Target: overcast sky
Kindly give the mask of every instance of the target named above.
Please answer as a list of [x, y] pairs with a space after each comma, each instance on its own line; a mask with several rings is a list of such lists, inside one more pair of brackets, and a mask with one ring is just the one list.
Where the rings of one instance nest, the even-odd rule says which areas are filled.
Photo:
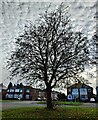
[[[18, 0], [2, 0], [6, 2], [1, 2], [0, 7], [0, 22], [1, 20], [0, 27], [0, 65], [0, 82], [2, 82], [3, 81], [5, 85], [7, 85], [9, 81], [7, 78], [8, 74], [8, 72], [7, 70], [3, 68], [5, 66], [7, 57], [11, 55], [10, 54], [11, 50], [13, 50], [15, 46], [14, 45], [15, 38], [23, 31], [24, 27], [28, 20], [32, 21], [34, 23], [35, 20], [39, 17], [39, 13], [43, 13], [44, 11], [47, 7], [48, 4], [49, 6], [49, 2], [44, 1], [45, 2], [30, 2], [30, 0], [20, 0], [22, 2], [18, 2], [20, 1]], [[69, 6], [69, 14], [71, 15], [72, 25], [75, 31], [76, 30], [80, 30], [86, 34], [90, 39], [93, 34], [94, 33], [96, 24], [94, 16], [95, 16], [96, 10], [96, 5], [95, 0], [93, 0], [93, 2], [90, 0], [81, 0], [77, 2], [77, 0], [66, 0], [65, 5], [65, 6]], [[50, 9], [55, 9], [55, 5], [58, 5], [59, 3], [59, 2], [57, 3], [58, 0], [54, 0], [56, 1], [52, 3], [52, 8]], [[92, 86], [93, 85], [95, 88], [95, 79], [91, 78], [91, 82], [93, 80]], [[50, 1], [52, 0], [48, 0], [46, 1]], [[39, 1], [43, 1], [43, 0], [41, 0]], [[94, 68], [93, 72], [95, 70]], [[9, 2], [6, 1], [11, 1]]]

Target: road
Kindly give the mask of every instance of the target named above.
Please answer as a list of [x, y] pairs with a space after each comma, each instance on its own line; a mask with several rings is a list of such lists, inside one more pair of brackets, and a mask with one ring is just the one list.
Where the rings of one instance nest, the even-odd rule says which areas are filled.
[[[2, 103], [0, 102], [1, 109], [3, 110], [11, 108], [17, 108], [22, 107], [26, 107], [39, 106], [47, 106], [44, 104], [37, 104], [38, 101], [16, 101], [14, 102], [4, 102]], [[96, 108], [97, 107], [98, 109], [98, 104], [94, 103], [83, 103], [83, 104], [79, 106], [81, 107], [86, 107], [84, 108], [89, 107], [95, 107]], [[62, 105], [67, 107], [68, 106], [72, 106], [70, 105]]]
[[1, 106], [2, 106], [2, 110], [12, 108], [27, 107], [38, 106], [46, 106], [42, 104], [37, 104], [38, 101], [17, 101], [15, 102], [3, 102]]
[[98, 108], [98, 104], [96, 103], [82, 103], [84, 104], [80, 106], [85, 107], [93, 107]]

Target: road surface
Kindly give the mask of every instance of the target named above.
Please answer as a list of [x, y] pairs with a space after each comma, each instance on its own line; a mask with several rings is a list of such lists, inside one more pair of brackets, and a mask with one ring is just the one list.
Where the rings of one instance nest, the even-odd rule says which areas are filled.
[[16, 101], [14, 102], [2, 102], [2, 106], [1, 104], [2, 108], [2, 110], [12, 108], [27, 107], [38, 106], [46, 106], [42, 104], [37, 104], [38, 101]]
[[[10, 109], [8, 108], [13, 108], [26, 107], [39, 106], [47, 106], [44, 104], [37, 104], [38, 101], [17, 101], [13, 102], [2, 102], [4, 103], [0, 102], [1, 110]], [[96, 108], [97, 107], [98, 109], [98, 104], [94, 103], [83, 103], [83, 104], [79, 106], [81, 107], [86, 107], [84, 108], [89, 107], [95, 107]], [[65, 107], [70, 106], [72, 105], [70, 105], [61, 105], [63, 106], [67, 106]]]

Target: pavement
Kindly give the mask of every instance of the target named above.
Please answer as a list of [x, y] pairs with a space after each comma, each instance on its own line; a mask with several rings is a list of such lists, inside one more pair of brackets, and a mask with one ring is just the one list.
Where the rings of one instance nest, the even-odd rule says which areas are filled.
[[[13, 108], [26, 107], [39, 106], [46, 106], [46, 104], [37, 104], [38, 101], [16, 101], [14, 102], [0, 102], [0, 106], [1, 110], [10, 109], [8, 108]], [[97, 108], [98, 108], [98, 104], [96, 103], [82, 103], [84, 104], [80, 105], [80, 107], [86, 107], [84, 108], [89, 107], [93, 107], [94, 109], [94, 107]], [[63, 106], [68, 107], [73, 105], [61, 105], [59, 106]]]

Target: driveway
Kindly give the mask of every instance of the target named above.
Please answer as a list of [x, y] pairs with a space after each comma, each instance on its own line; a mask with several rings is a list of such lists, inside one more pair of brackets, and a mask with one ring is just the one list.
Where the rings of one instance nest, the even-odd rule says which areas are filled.
[[[0, 106], [3, 106], [1, 108], [3, 109], [1, 110], [10, 109], [8, 108], [13, 108], [26, 107], [39, 106], [47, 106], [44, 104], [37, 104], [38, 101], [18, 101], [14, 102], [5, 102], [1, 103], [0, 101]], [[95, 107], [96, 108], [97, 107], [98, 109], [98, 104], [94, 103], [83, 103], [83, 104], [79, 106], [81, 107], [86, 107], [84, 108], [89, 107]], [[59, 106], [64, 106], [68, 107], [72, 105], [61, 105]]]

